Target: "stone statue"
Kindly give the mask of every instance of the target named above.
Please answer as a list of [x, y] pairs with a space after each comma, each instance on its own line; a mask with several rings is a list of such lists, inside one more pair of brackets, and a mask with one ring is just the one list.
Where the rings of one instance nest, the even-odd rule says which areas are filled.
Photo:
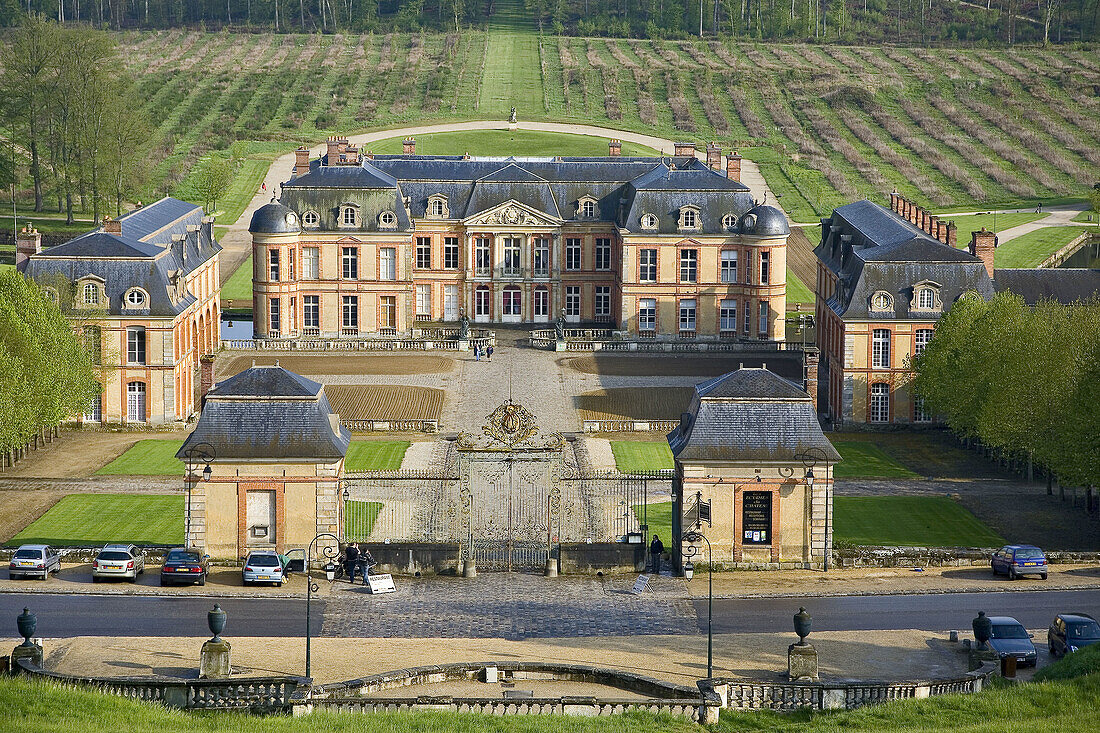
[[509, 122], [513, 124], [517, 123], [517, 114], [516, 109], [514, 106], [511, 108]]
[[566, 321], [565, 310], [563, 309], [559, 317], [555, 323], [556, 336], [558, 340], [564, 340], [565, 338]]
[[463, 312], [461, 315], [460, 320], [458, 336], [459, 339], [464, 340], [469, 337], [470, 325], [470, 321], [467, 315]]

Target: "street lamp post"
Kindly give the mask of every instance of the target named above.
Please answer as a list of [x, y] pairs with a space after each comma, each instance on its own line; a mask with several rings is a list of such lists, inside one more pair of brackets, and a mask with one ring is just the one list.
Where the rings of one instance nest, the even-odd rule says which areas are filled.
[[693, 544], [701, 540], [705, 542], [707, 547], [708, 573], [708, 627], [707, 650], [707, 679], [713, 678], [713, 645], [712, 622], [713, 598], [713, 567], [711, 549], [711, 543], [697, 528], [682, 535], [681, 541], [689, 544], [683, 554], [688, 559], [684, 566], [684, 574], [686, 579], [690, 581], [694, 573], [694, 564], [691, 559], [700, 551]]
[[334, 540], [336, 544], [323, 546], [320, 551], [327, 561], [325, 565], [326, 578], [330, 583], [334, 581], [336, 567], [334, 560], [339, 556], [339, 538], [331, 533], [320, 533], [313, 538], [307, 548], [305, 560], [305, 570], [307, 587], [305, 660], [305, 677], [311, 677], [311, 601], [312, 593], [320, 589], [310, 575], [314, 544], [320, 539], [327, 538]]
[[211, 462], [216, 459], [216, 452], [212, 444], [201, 442], [187, 448], [184, 452], [186, 463], [185, 488], [186, 492], [185, 527], [185, 547], [191, 547], [191, 536], [192, 504], [191, 499], [192, 487], [196, 478], [193, 473], [194, 467], [201, 463], [206, 463], [202, 473], [202, 481], [209, 481], [212, 475]]
[[[827, 573], [829, 569], [830, 543], [830, 535], [831, 503], [830, 499], [831, 485], [828, 474], [829, 465], [826, 461], [825, 468], [825, 525], [823, 557], [823, 571]], [[823, 450], [815, 447], [807, 450], [797, 456], [806, 467], [805, 480], [810, 490], [810, 500], [812, 503], [812, 492], [815, 480], [814, 469], [818, 462], [825, 462], [826, 456]]]

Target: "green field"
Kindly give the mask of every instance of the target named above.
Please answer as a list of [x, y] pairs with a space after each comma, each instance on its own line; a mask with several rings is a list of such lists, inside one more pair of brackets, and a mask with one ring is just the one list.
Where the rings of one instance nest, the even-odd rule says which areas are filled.
[[1043, 228], [1018, 237], [1000, 245], [995, 252], [995, 265], [999, 268], [1031, 268], [1037, 266], [1083, 232], [1088, 231], [1086, 227], [1065, 226]]
[[345, 462], [345, 471], [351, 472], [358, 471], [394, 471], [399, 470], [405, 453], [410, 445], [410, 441], [393, 441], [357, 440], [350, 443]]
[[237, 268], [221, 288], [220, 295], [222, 302], [227, 304], [232, 300], [234, 309], [246, 308], [251, 310], [253, 299], [252, 287], [253, 265], [253, 256], [249, 255], [247, 259]]
[[673, 468], [673, 458], [667, 442], [661, 441], [610, 441], [618, 470], [624, 473], [641, 473]]
[[369, 536], [375, 522], [383, 506], [382, 502], [376, 502], [349, 500], [344, 503], [344, 519], [345, 531], [344, 535], [349, 541], [364, 540]]
[[140, 545], [182, 545], [184, 538], [184, 497], [180, 495], [79, 494], [64, 497], [46, 513], [6, 543], [7, 547], [28, 543], [44, 543], [57, 546], [95, 546], [113, 542], [125, 542]]
[[[523, 130], [508, 131], [498, 130], [469, 131], [425, 134], [416, 136], [416, 154], [437, 155], [461, 155], [467, 153], [479, 156], [604, 156], [608, 154], [608, 142], [606, 138], [583, 135]], [[375, 153], [394, 154], [402, 152], [403, 135], [371, 143], [366, 146]], [[623, 142], [621, 155], [656, 156], [661, 152], [640, 144]]]
[[865, 440], [832, 440], [842, 459], [834, 468], [834, 478], [920, 478], [919, 474], [913, 472], [892, 458], [873, 442]]
[[640, 526], [648, 522], [648, 532], [644, 538], [647, 545], [651, 542], [654, 534], [659, 536], [666, 548], [671, 548], [672, 536], [672, 516], [673, 504], [670, 500], [665, 502], [651, 502], [647, 504], [639, 504], [631, 506]]
[[1010, 228], [1041, 219], [1049, 215], [1048, 213], [1037, 214], [1038, 213], [1014, 213], [982, 214], [950, 218], [957, 225], [957, 242], [963, 246], [970, 241], [971, 232], [980, 230], [983, 226], [989, 231], [1002, 232]]
[[1004, 544], [1005, 540], [991, 530], [967, 510], [945, 497], [884, 496], [880, 497], [834, 497], [834, 540], [836, 544], [954, 547], [992, 547]]
[[174, 456], [183, 444], [182, 440], [145, 439], [139, 441], [124, 453], [97, 471], [96, 475], [178, 475], [182, 477], [185, 469], [184, 464]]
[[815, 295], [795, 274], [790, 268], [787, 268], [786, 277], [786, 301], [788, 311], [793, 310], [792, 305], [796, 303], [807, 304], [811, 305], [810, 312], [815, 301]]

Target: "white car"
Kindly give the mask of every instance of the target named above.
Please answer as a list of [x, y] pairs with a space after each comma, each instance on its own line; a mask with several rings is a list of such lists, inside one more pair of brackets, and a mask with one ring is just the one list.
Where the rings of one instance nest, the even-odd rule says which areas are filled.
[[258, 583], [270, 583], [276, 586], [282, 586], [285, 580], [285, 568], [282, 557], [273, 550], [256, 550], [249, 552], [242, 570], [242, 584], [247, 586]]
[[9, 576], [12, 580], [29, 576], [36, 576], [46, 581], [50, 572], [60, 572], [60, 557], [56, 551], [47, 545], [37, 544], [21, 545], [13, 555], [9, 563]]
[[92, 572], [93, 582], [98, 582], [105, 578], [124, 578], [135, 584], [138, 576], [144, 572], [144, 556], [136, 546], [129, 544], [106, 544], [95, 559], [92, 566]]

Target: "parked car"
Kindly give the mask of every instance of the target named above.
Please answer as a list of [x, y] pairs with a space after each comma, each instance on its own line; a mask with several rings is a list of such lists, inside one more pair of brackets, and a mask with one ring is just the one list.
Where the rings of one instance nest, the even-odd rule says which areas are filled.
[[1009, 545], [1001, 548], [992, 555], [991, 562], [992, 571], [995, 575], [1000, 573], [1007, 574], [1011, 581], [1023, 575], [1038, 575], [1045, 581], [1048, 576], [1048, 568], [1045, 556], [1041, 549], [1032, 545]]
[[270, 583], [280, 587], [285, 581], [285, 565], [282, 557], [273, 550], [254, 550], [247, 555], [242, 572], [242, 581], [244, 585], [259, 583]]
[[990, 618], [992, 626], [989, 645], [1002, 658], [1015, 657], [1018, 665], [1035, 666], [1037, 659], [1037, 653], [1032, 640], [1032, 636], [1015, 618], [1006, 616], [994, 616]]
[[1048, 647], [1052, 657], [1058, 657], [1077, 650], [1082, 647], [1100, 642], [1100, 624], [1090, 615], [1083, 613], [1065, 613], [1057, 615], [1048, 630]]
[[209, 571], [209, 560], [207, 555], [198, 549], [181, 547], [169, 549], [161, 569], [160, 586], [166, 586], [173, 583], [186, 584], [194, 583], [201, 586], [205, 584]]
[[47, 579], [50, 572], [60, 572], [60, 557], [56, 551], [47, 545], [37, 544], [21, 545], [13, 555], [9, 563], [9, 578], [13, 580], [30, 576], [39, 576], [43, 581]]
[[125, 578], [136, 584], [137, 577], [144, 572], [144, 557], [140, 550], [132, 544], [106, 544], [95, 559], [92, 566], [93, 583], [106, 578]]

